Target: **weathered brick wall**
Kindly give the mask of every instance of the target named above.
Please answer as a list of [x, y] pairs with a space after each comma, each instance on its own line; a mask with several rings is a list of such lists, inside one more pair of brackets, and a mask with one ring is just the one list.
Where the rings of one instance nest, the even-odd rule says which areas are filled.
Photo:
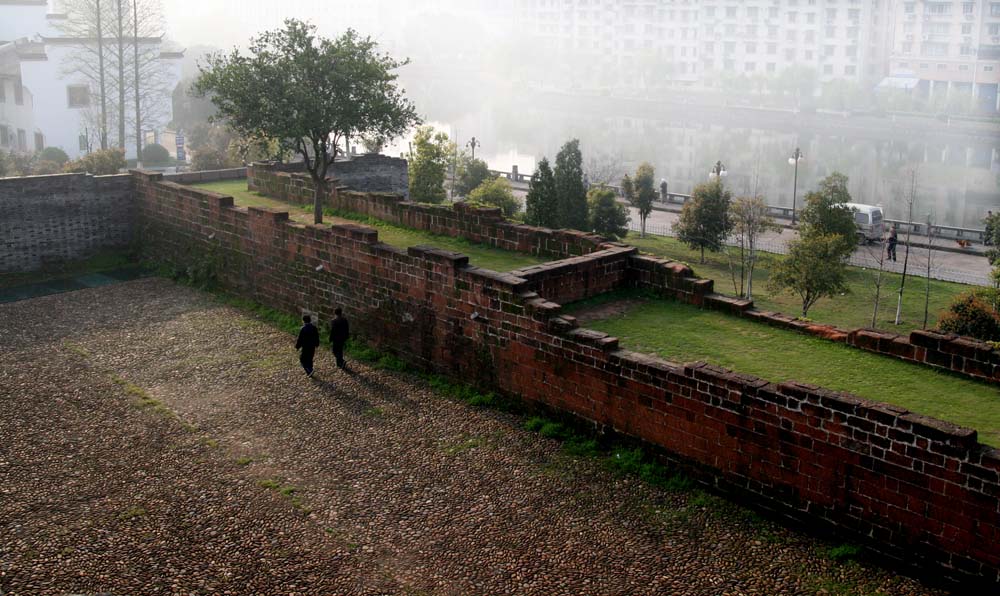
[[175, 182], [182, 184], [193, 184], [198, 183], [245, 179], [247, 175], [247, 167], [239, 167], [217, 170], [212, 170], [167, 174], [164, 175], [164, 180]]
[[[350, 160], [334, 162], [327, 173], [328, 177], [337, 180], [338, 185], [345, 189], [360, 192], [387, 193], [408, 196], [408, 165], [406, 160], [377, 154], [356, 155]], [[303, 163], [299, 162], [288, 163], [262, 162], [254, 165], [270, 172], [278, 172], [302, 175], [309, 179]]]
[[83, 174], [57, 174], [59, 175], [0, 178], [0, 272], [32, 271], [50, 263], [87, 258], [100, 250], [126, 247], [132, 239], [134, 213], [131, 175], [95, 176]]
[[[159, 180], [158, 175], [135, 174], [150, 254], [181, 266], [213, 262], [225, 287], [276, 308], [292, 312], [311, 311], [328, 321], [335, 306], [344, 305], [357, 331], [413, 364], [462, 379], [490, 383], [501, 390], [660, 447], [667, 456], [716, 487], [786, 517], [863, 542], [879, 552], [922, 569], [995, 590], [1000, 574], [1000, 454], [978, 443], [975, 432], [889, 406], [793, 382], [773, 384], [699, 363], [683, 365], [619, 349], [617, 338], [577, 327], [573, 318], [561, 316], [559, 305], [538, 295], [546, 282], [542, 273], [533, 279], [469, 267], [465, 256], [420, 246], [404, 251], [379, 243], [376, 230], [356, 225], [310, 226], [289, 222], [286, 214], [258, 208], [235, 209], [230, 198]], [[709, 283], [694, 279], [684, 265], [622, 252], [631, 264], [623, 275], [628, 284], [654, 284], [659, 291], [718, 308], [744, 308], [738, 301], [715, 299]]]
[[[391, 223], [451, 236], [504, 249], [556, 258], [587, 254], [601, 249], [604, 240], [596, 235], [574, 230], [553, 230], [507, 222], [498, 208], [472, 208], [463, 203], [447, 206], [428, 205], [411, 202], [398, 194], [360, 193], [340, 188], [335, 180], [325, 201], [327, 207], [371, 216]], [[247, 179], [249, 188], [270, 197], [297, 204], [313, 204], [314, 186], [308, 175], [280, 171], [280, 167], [258, 163], [248, 169]]]

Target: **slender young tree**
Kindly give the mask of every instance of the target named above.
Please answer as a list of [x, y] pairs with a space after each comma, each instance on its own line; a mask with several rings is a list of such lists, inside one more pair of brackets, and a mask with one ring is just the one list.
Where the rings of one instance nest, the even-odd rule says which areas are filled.
[[762, 235], [770, 231], [781, 232], [781, 227], [777, 225], [768, 213], [768, 208], [763, 198], [759, 197], [740, 197], [733, 202], [730, 208], [730, 218], [733, 223], [733, 232], [740, 245], [741, 250], [740, 259], [740, 294], [747, 299], [753, 299], [753, 276], [759, 257], [759, 242]]
[[901, 309], [902, 301], [907, 275], [909, 254], [910, 252], [910, 239], [912, 227], [912, 210], [915, 197], [916, 179], [916, 170], [911, 171], [911, 188], [908, 203], [906, 249], [904, 256], [904, 263], [898, 295], [895, 323], [897, 325], [901, 325]]
[[696, 186], [691, 197], [684, 205], [675, 228], [678, 238], [692, 248], [701, 252], [700, 262], [704, 264], [704, 254], [706, 249], [713, 252], [719, 251], [732, 229], [732, 221], [729, 216], [731, 193], [725, 189], [720, 180]]
[[96, 22], [96, 31], [99, 85], [101, 108], [99, 125], [101, 150], [108, 150], [107, 111], [107, 104], [104, 49], [103, 46], [103, 33], [101, 4], [100, 0], [95, 0], [95, 7], [94, 14]]
[[558, 213], [558, 203], [554, 175], [547, 159], [543, 158], [539, 161], [536, 171], [532, 176], [525, 204], [525, 221], [530, 225], [552, 228], [559, 228]]
[[141, 111], [140, 76], [139, 35], [139, 23], [138, 0], [133, 0], [133, 20], [134, 76], [135, 122], [135, 136], [137, 167], [141, 167], [142, 163], [142, 145], [143, 141], [141, 133], [142, 121]]
[[314, 26], [289, 18], [282, 29], [266, 32], [252, 40], [247, 55], [234, 48], [229, 54], [216, 53], [209, 56], [194, 87], [196, 95], [209, 96], [218, 109], [218, 116], [240, 135], [247, 137], [278, 139], [283, 148], [301, 156], [314, 184], [314, 222], [322, 223], [322, 204], [328, 190], [327, 174], [346, 136], [380, 136], [388, 139], [400, 136], [420, 121], [414, 106], [397, 86], [395, 70], [407, 63], [378, 52], [376, 42], [350, 29], [335, 39], [317, 37]]
[[928, 238], [926, 271], [925, 274], [925, 297], [924, 312], [922, 328], [926, 330], [928, 323], [929, 305], [929, 301], [931, 281], [931, 272], [933, 259], [934, 239], [931, 216], [928, 212], [926, 219], [926, 226]]
[[582, 157], [577, 138], [564, 144], [557, 155], [554, 176], [558, 208], [558, 214], [559, 226], [579, 230], [585, 230], [588, 226], [588, 213], [586, 188], [583, 180]]
[[126, 31], [124, 20], [123, 0], [115, 0], [116, 4], [116, 12], [117, 26], [116, 30], [118, 78], [119, 83], [118, 88], [119, 95], [118, 108], [118, 124], [119, 134], [117, 147], [125, 149], [126, 143], [125, 96], [126, 98], [125, 72], [125, 39]]
[[644, 238], [647, 218], [651, 214], [654, 202], [657, 194], [654, 182], [655, 173], [651, 164], [643, 162], [638, 168], [635, 174], [634, 181], [634, 195], [630, 203], [639, 213], [640, 221], [640, 237]]

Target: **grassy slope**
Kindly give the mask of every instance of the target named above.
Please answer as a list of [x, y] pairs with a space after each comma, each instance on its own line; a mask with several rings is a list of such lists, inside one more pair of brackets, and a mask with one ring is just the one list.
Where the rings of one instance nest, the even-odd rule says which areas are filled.
[[[453, 237], [433, 234], [423, 231], [395, 225], [356, 214], [346, 213], [337, 213], [324, 219], [328, 223], [343, 223], [347, 221], [356, 221], [377, 228], [381, 242], [402, 248], [418, 245], [428, 245], [469, 255], [472, 265], [503, 272], [544, 262], [545, 259], [519, 253], [497, 249]], [[195, 186], [233, 196], [237, 205], [245, 207], [252, 206], [267, 207], [289, 211], [290, 218], [303, 223], [312, 223], [311, 208], [300, 209], [295, 206], [247, 190], [245, 180], [234, 180], [201, 184]]]
[[[865, 398], [897, 404], [918, 413], [977, 429], [982, 442], [1000, 447], [1000, 388], [916, 365], [869, 353], [824, 340], [672, 301], [650, 299], [631, 307], [623, 314], [592, 322], [585, 326], [619, 337], [624, 348], [654, 354], [676, 362], [702, 360], [773, 381], [798, 380], [852, 393]], [[575, 305], [567, 310], [578, 310], [624, 296], [619, 294]]]
[[[874, 299], [874, 272], [850, 266], [848, 276], [849, 294], [820, 300], [809, 312], [810, 319], [847, 328], [870, 327]], [[714, 279], [716, 292], [734, 295], [732, 279], [727, 258], [724, 254], [706, 254], [706, 264], [699, 264], [699, 252], [691, 250], [674, 238], [651, 236], [641, 240], [636, 234], [630, 234], [626, 241], [645, 252], [686, 262], [702, 277]], [[894, 325], [895, 312], [901, 275], [892, 273], [884, 273], [877, 327], [899, 333], [907, 333], [912, 329], [922, 327], [926, 280], [908, 275], [904, 294], [901, 326]], [[764, 261], [758, 264], [754, 277], [754, 301], [757, 308], [781, 312], [793, 316], [801, 315], [801, 301], [793, 294], [771, 294], [766, 286], [770, 262], [783, 256], [766, 254]], [[970, 286], [955, 283], [931, 280], [928, 327], [934, 327], [940, 312], [946, 308], [957, 294], [969, 290]], [[916, 264], [911, 257], [911, 266], [919, 267], [920, 258]]]

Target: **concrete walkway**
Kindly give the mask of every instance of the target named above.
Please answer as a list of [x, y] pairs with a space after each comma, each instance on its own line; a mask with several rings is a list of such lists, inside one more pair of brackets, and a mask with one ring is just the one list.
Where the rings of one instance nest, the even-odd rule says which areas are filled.
[[[937, 250], [931, 251], [931, 278], [973, 285], [991, 285], [989, 277], [991, 267], [984, 255], [985, 249], [978, 244], [969, 252], [960, 252]], [[647, 233], [664, 236], [673, 236], [673, 228], [680, 214], [672, 210], [655, 210], [647, 220]], [[787, 254], [787, 244], [798, 236], [798, 231], [786, 228], [779, 233], [764, 234], [761, 245], [761, 250], [782, 254]], [[851, 259], [851, 265], [877, 269], [879, 254], [882, 248], [878, 243], [858, 247]], [[908, 274], [926, 278], [928, 250], [925, 246], [911, 246], [910, 259], [907, 269]], [[906, 235], [900, 237], [896, 262], [885, 262], [884, 269], [902, 273], [906, 247], [902, 244]], [[954, 240], [937, 238], [931, 245], [949, 248], [958, 248]], [[639, 221], [638, 212], [630, 207], [631, 227], [638, 231]], [[913, 242], [927, 243], [925, 237], [913, 236]]]

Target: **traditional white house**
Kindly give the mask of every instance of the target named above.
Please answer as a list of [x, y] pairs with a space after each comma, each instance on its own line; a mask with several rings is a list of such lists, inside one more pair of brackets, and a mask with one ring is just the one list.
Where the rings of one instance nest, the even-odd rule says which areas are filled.
[[[99, 119], [94, 115], [100, 112], [100, 93], [93, 81], [74, 67], [74, 60], [80, 53], [97, 47], [97, 38], [67, 37], [58, 25], [66, 16], [52, 10], [51, 2], [44, 0], [0, 0], [0, 150], [31, 152], [47, 146], [59, 147], [73, 159], [100, 147]], [[153, 55], [159, 60], [160, 86], [166, 91], [144, 99], [143, 136], [161, 131], [172, 118], [171, 92], [181, 78], [180, 66], [183, 53], [166, 48], [162, 36], [138, 38], [139, 46], [144, 55]], [[126, 157], [135, 158], [134, 98], [130, 87], [126, 101]], [[109, 146], [119, 145], [117, 121], [112, 113], [108, 127]], [[102, 36], [107, 52], [118, 40], [109, 36]], [[133, 38], [126, 38], [132, 53]]]

